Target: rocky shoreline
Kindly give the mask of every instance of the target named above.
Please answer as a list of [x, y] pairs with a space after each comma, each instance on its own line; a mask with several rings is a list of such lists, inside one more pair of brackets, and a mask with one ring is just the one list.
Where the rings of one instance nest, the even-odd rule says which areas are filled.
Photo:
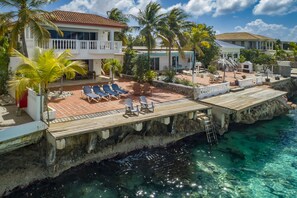
[[[15, 188], [22, 188], [36, 181], [58, 176], [63, 172], [71, 168], [85, 163], [96, 162], [100, 161], [147, 147], [164, 147], [170, 144], [203, 131], [203, 126], [197, 121], [190, 120], [184, 115], [177, 117], [176, 129], [173, 131], [171, 126], [167, 126], [158, 122], [153, 122], [151, 127], [147, 131], [135, 132], [127, 127], [120, 127], [113, 129], [113, 137], [99, 142], [97, 148], [91, 153], [86, 153], [86, 147], [88, 140], [87, 135], [82, 135], [78, 137], [68, 139], [72, 146], [66, 149], [57, 152], [57, 156], [56, 163], [48, 168], [46, 165], [47, 142], [44, 138], [40, 143], [23, 148], [0, 156], [0, 195], [4, 196], [10, 193]], [[238, 123], [251, 124], [259, 120], [267, 120], [287, 112], [288, 108], [281, 101], [275, 100], [254, 108], [249, 113], [243, 112], [239, 115], [233, 115], [232, 122]], [[274, 87], [276, 89], [287, 91], [289, 97], [293, 97], [297, 89], [297, 81], [293, 80], [286, 84], [279, 84]]]

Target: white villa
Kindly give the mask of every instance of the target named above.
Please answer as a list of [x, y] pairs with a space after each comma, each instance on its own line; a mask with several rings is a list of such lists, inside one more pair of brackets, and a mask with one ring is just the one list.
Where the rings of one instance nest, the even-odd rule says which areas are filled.
[[[127, 26], [120, 23], [97, 15], [65, 11], [52, 11], [53, 18], [51, 19], [60, 29], [64, 34], [63, 38], [54, 30], [48, 29], [51, 35], [49, 41], [41, 44], [36, 42], [29, 28], [26, 29], [25, 36], [29, 57], [32, 57], [36, 47], [40, 47], [46, 49], [53, 49], [57, 52], [60, 52], [70, 48], [74, 60], [80, 60], [85, 61], [88, 65], [88, 70], [91, 72], [95, 72], [97, 76], [101, 74], [101, 60], [103, 59], [114, 58], [116, 54], [122, 52], [122, 41], [114, 41], [114, 33], [119, 32]], [[16, 60], [12, 59], [10, 65], [13, 71], [17, 65]]]
[[234, 32], [230, 33], [225, 33], [216, 35], [216, 39], [221, 41], [228, 42], [228, 43], [244, 47], [247, 49], [256, 49], [260, 50], [267, 51], [273, 50], [274, 45], [276, 41], [276, 39], [275, 39], [260, 35], [258, 35], [246, 32]]

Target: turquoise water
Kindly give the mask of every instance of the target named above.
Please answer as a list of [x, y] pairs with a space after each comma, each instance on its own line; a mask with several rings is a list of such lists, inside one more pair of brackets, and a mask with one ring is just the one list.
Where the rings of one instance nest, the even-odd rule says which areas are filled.
[[16, 191], [9, 197], [132, 197], [270, 197], [297, 197], [297, 113], [293, 112], [287, 115], [268, 121], [259, 122], [249, 126], [237, 126], [232, 129], [219, 140], [219, 145], [211, 148], [205, 143], [205, 136], [195, 136], [188, 138], [166, 148], [148, 149], [133, 152], [128, 155], [105, 161], [75, 168], [52, 180], [48, 180], [34, 184], [23, 190]]

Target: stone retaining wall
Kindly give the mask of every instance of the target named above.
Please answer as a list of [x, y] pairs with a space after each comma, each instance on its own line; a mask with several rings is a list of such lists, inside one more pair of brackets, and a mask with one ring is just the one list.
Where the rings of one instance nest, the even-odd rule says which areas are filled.
[[187, 86], [180, 84], [171, 83], [167, 83], [163, 81], [159, 81], [155, 80], [152, 84], [156, 87], [161, 88], [181, 94], [185, 95], [191, 98], [193, 98], [193, 87], [189, 86]]

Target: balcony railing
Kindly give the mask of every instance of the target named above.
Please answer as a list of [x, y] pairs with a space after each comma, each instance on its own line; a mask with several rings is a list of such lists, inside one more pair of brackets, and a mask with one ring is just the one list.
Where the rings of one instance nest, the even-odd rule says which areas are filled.
[[111, 52], [121, 52], [122, 48], [122, 42], [120, 41], [100, 41], [80, 40], [59, 39], [51, 39], [47, 42], [39, 43], [38, 46], [45, 49], [49, 49], [62, 50], [71, 49], [72, 51], [89, 50], [94, 53], [98, 52], [98, 53], [106, 51]]

